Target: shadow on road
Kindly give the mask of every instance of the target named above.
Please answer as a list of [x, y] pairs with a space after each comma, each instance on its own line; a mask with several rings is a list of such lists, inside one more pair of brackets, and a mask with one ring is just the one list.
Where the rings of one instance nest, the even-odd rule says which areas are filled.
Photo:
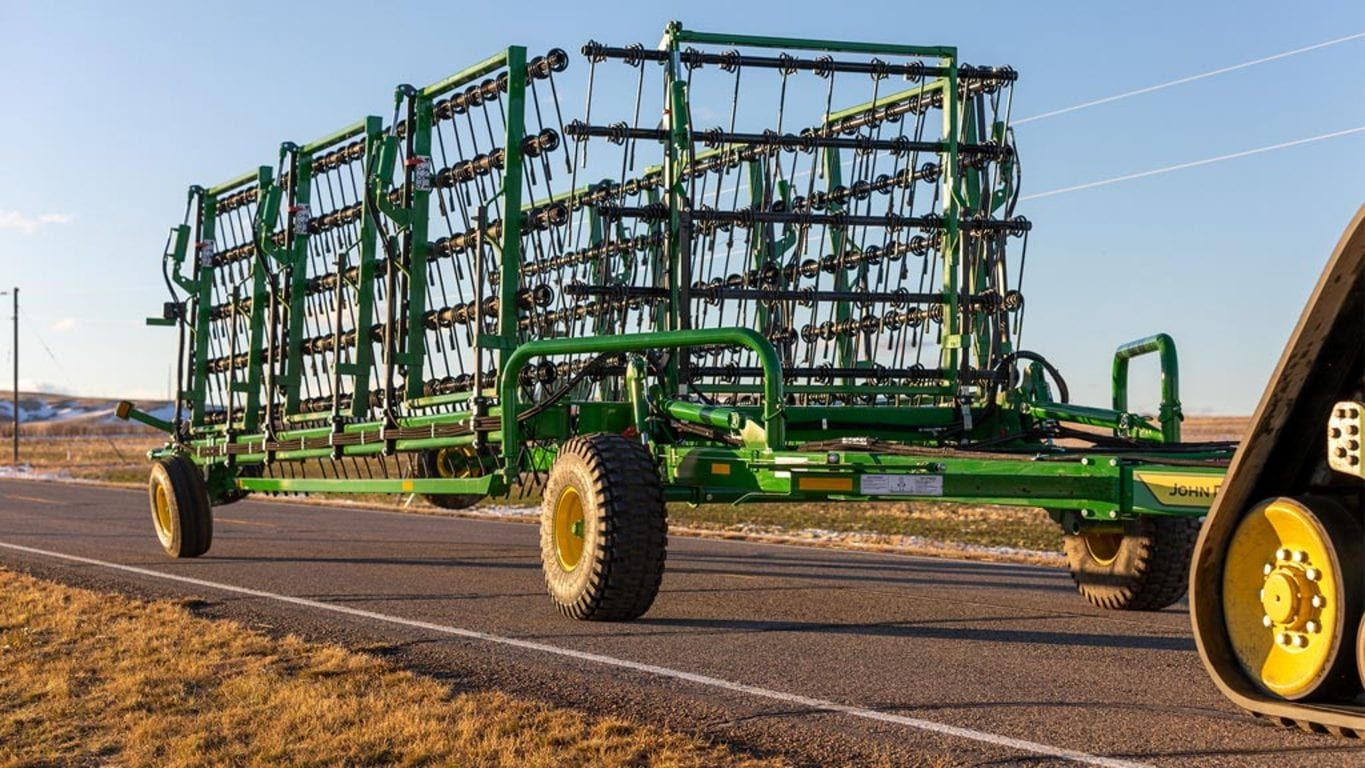
[[[772, 632], [822, 634], [836, 634], [913, 639], [933, 639], [1055, 646], [1117, 648], [1143, 650], [1192, 652], [1196, 647], [1191, 637], [1113, 633], [1083, 633], [1011, 628], [1007, 629], [955, 626], [942, 626], [943, 620], [860, 623], [842, 623], [699, 618], [646, 618], [635, 622], [643, 627], [664, 627], [741, 632]], [[1018, 615], [968, 619], [972, 621], [1018, 621]]]

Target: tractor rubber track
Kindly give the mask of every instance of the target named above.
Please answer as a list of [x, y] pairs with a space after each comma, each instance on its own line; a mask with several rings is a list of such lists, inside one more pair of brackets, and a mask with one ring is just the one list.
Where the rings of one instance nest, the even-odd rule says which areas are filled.
[[1233, 654], [1224, 624], [1221, 586], [1224, 556], [1236, 523], [1259, 500], [1269, 496], [1303, 494], [1313, 469], [1293, 456], [1323, 457], [1323, 438], [1317, 417], [1347, 388], [1359, 385], [1365, 346], [1365, 209], [1362, 205], [1338, 243], [1311, 296], [1268, 384], [1199, 538], [1190, 577], [1191, 619], [1198, 650], [1207, 671], [1224, 695], [1248, 713], [1286, 727], [1353, 738], [1365, 738], [1365, 706], [1347, 703], [1292, 702], [1269, 696], [1244, 675]]

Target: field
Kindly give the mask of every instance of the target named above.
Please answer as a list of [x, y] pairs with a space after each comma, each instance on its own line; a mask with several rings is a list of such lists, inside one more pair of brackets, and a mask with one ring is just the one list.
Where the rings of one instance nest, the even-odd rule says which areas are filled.
[[[859, 504], [758, 504], [739, 506], [670, 504], [669, 513], [671, 527], [718, 536], [773, 539], [821, 545], [896, 549], [925, 553], [1039, 561], [1039, 553], [1057, 553], [1061, 542], [1060, 530], [1041, 509], [910, 502], [886, 502]], [[141, 485], [147, 474], [146, 452], [163, 444], [157, 433], [148, 431], [146, 437], [127, 435], [45, 435], [22, 442], [22, 461], [35, 472], [81, 480]], [[1188, 417], [1184, 426], [1185, 439], [1192, 441], [1235, 440], [1248, 422], [1245, 417]], [[534, 521], [538, 498], [512, 498], [485, 501], [471, 512]], [[420, 498], [373, 496], [364, 498], [348, 497], [351, 502], [398, 506], [416, 512], [440, 513]]]

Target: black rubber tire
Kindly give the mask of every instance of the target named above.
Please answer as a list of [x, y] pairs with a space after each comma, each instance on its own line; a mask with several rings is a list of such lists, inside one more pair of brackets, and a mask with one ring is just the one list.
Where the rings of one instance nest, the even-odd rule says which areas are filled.
[[1073, 581], [1082, 595], [1093, 605], [1112, 610], [1157, 611], [1174, 604], [1186, 594], [1192, 557], [1203, 518], [1142, 517], [1127, 524], [1112, 561], [1103, 562], [1094, 557], [1083, 535], [1064, 535], [1064, 549]]
[[[474, 506], [486, 497], [480, 494], [422, 494], [423, 498], [434, 506], [444, 509], [455, 510], [463, 510]], [[424, 478], [438, 478], [442, 476], [437, 465], [439, 454], [438, 450], [429, 450], [421, 453], [418, 462], [418, 471], [420, 476]]]
[[[667, 521], [662, 482], [650, 451], [638, 442], [617, 434], [602, 434], [574, 437], [560, 447], [543, 494], [541, 518], [541, 555], [547, 590], [561, 614], [578, 620], [627, 621], [640, 617], [651, 607], [657, 595], [665, 567], [667, 540]], [[555, 544], [555, 506], [567, 486], [578, 492], [583, 511], [582, 556], [571, 571], [564, 568]]]
[[424, 499], [436, 507], [449, 510], [463, 510], [473, 507], [482, 500], [485, 496], [473, 494], [423, 494]]
[[[1363, 613], [1357, 629], [1355, 653], [1357, 676], [1360, 687], [1356, 689], [1365, 688], [1365, 613]], [[1365, 738], [1365, 732], [1360, 735]]]
[[[193, 461], [183, 456], [173, 456], [158, 460], [152, 468], [149, 480], [149, 500], [155, 531], [164, 550], [173, 558], [192, 558], [208, 552], [212, 542], [212, 512], [203, 475]], [[169, 528], [163, 536], [158, 519], [158, 490], [164, 490], [167, 507]]]

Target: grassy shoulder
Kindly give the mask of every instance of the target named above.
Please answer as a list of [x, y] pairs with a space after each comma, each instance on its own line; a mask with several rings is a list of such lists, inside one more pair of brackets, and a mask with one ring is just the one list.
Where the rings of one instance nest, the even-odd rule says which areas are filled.
[[544, 705], [494, 692], [453, 693], [447, 686], [369, 656], [293, 638], [275, 639], [234, 622], [197, 618], [176, 603], [143, 601], [68, 587], [0, 568], [0, 720], [0, 766], [103, 764], [154, 765], [429, 765], [776, 766], [784, 763], [754, 759], [676, 732]]
[[21, 440], [21, 462], [36, 472], [56, 474], [74, 479], [118, 483], [146, 484], [150, 467], [146, 453], [165, 444], [165, 436], [149, 432], [146, 437], [88, 435], [80, 436], [41, 436]]
[[1041, 509], [938, 503], [900, 502], [870, 502], [850, 504], [794, 503], [754, 504], [738, 506], [713, 504], [691, 507], [680, 504], [669, 505], [670, 524], [697, 529], [746, 534], [771, 535], [906, 545], [918, 539], [939, 542], [950, 542], [978, 547], [1006, 548], [1048, 552], [1059, 550], [1062, 540], [1060, 527]]

